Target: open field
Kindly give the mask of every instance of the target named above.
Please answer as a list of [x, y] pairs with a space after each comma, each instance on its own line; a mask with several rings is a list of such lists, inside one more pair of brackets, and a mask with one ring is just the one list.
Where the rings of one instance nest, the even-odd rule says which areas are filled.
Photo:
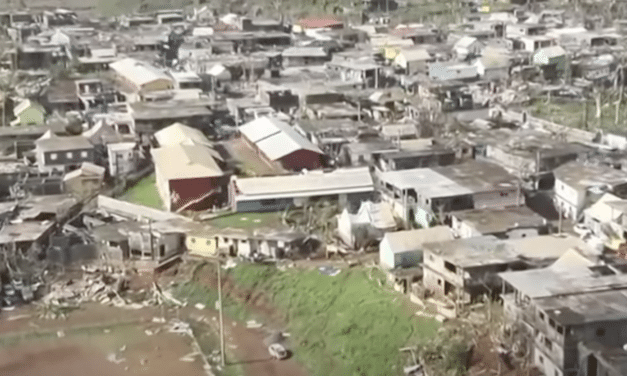
[[[344, 269], [336, 276], [323, 275], [316, 269], [311, 270], [292, 268], [281, 271], [272, 266], [243, 264], [229, 270], [224, 289], [230, 298], [225, 299], [225, 312], [233, 311], [232, 302], [236, 301], [246, 310], [256, 315], [264, 313], [272, 321], [278, 316], [291, 334], [290, 339], [296, 359], [306, 366], [311, 375], [390, 375], [401, 374], [405, 359], [398, 349], [410, 343], [414, 344], [421, 343], [434, 336], [439, 326], [435, 320], [413, 316], [412, 312], [398, 295], [382, 284], [383, 274], [376, 269]], [[204, 283], [216, 283], [213, 274], [208, 268], [200, 275], [196, 275], [192, 284]], [[191, 288], [197, 299], [202, 299], [202, 292], [197, 288]], [[214, 293], [207, 291], [208, 301], [215, 299]]]
[[154, 173], [141, 180], [134, 186], [125, 192], [123, 196], [119, 199], [157, 209], [163, 209], [163, 203], [157, 189], [155, 175]]
[[222, 216], [213, 219], [207, 222], [211, 226], [222, 229], [227, 228], [253, 229], [258, 228], [274, 228], [281, 227], [281, 218], [282, 212], [271, 212], [267, 213], [239, 213]]
[[[0, 374], [13, 376], [26, 375], [50, 376], [65, 374], [77, 374], [89, 370], [89, 375], [115, 376], [130, 373], [168, 376], [181, 373], [192, 376], [196, 375], [201, 376], [205, 375], [202, 362], [198, 358], [192, 362], [183, 362], [178, 359], [193, 351], [190, 338], [179, 334], [169, 333], [163, 329], [163, 324], [147, 323], [140, 324], [134, 323], [105, 326], [78, 327], [63, 329], [61, 337], [56, 330], [39, 331], [28, 334], [11, 335], [3, 334], [0, 344]], [[110, 354], [116, 354], [116, 360], [125, 359], [119, 363], [109, 361]], [[144, 330], [151, 330], [157, 334], [149, 335]]]

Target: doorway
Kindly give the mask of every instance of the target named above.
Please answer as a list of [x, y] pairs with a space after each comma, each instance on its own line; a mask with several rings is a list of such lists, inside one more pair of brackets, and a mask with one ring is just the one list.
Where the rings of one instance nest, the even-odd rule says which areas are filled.
[[598, 362], [595, 356], [591, 354], [591, 355], [588, 356], [587, 365], [587, 376], [597, 376]]

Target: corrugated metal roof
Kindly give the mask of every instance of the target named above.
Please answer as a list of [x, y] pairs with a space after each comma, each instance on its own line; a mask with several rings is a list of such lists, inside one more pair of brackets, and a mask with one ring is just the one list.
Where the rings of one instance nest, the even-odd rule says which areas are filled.
[[82, 136], [77, 136], [63, 137], [53, 136], [49, 138], [41, 138], [36, 141], [37, 147], [45, 151], [62, 151], [69, 150], [86, 149], [90, 149], [94, 147], [88, 140], [88, 139]]
[[201, 145], [176, 145], [168, 147], [153, 149], [151, 151], [156, 168], [163, 177], [168, 180], [185, 179], [222, 176], [223, 172], [217, 164], [209, 148]]
[[323, 154], [321, 150], [293, 129], [290, 125], [275, 118], [263, 117], [254, 120], [240, 127], [240, 131], [245, 137], [256, 145], [270, 160], [275, 161], [298, 150], [308, 150], [316, 153]]
[[240, 193], [236, 196], [236, 201], [244, 201], [271, 198], [304, 197], [349, 193], [370, 192], [374, 191], [374, 184], [368, 168], [354, 168], [352, 169], [339, 169], [329, 173], [311, 172], [301, 175], [249, 178], [236, 179], [235, 183]]
[[140, 87], [151, 82], [159, 80], [166, 80], [172, 83], [172, 79], [164, 73], [144, 62], [130, 58], [126, 58], [110, 64], [109, 67], [118, 74], [138, 87]]
[[185, 125], [181, 123], [175, 123], [155, 133], [154, 136], [161, 147], [173, 146], [182, 144], [186, 142], [190, 142], [201, 145], [210, 145], [211, 143], [203, 133], [199, 130]]

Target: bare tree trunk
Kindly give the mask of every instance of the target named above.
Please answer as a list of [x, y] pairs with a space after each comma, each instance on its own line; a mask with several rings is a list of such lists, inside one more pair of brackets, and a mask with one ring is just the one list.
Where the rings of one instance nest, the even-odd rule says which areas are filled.
[[617, 74], [621, 75], [620, 76], [619, 78], [618, 76], [616, 82], [618, 82], [619, 88], [618, 87], [619, 92], [619, 96], [617, 101], [616, 103], [615, 122], [615, 126], [618, 126], [620, 119], [620, 108], [622, 103], [624, 91], [624, 82], [622, 70], [622, 66], [623, 65], [619, 66]]
[[596, 111], [595, 118], [599, 120], [601, 119], [602, 110], [601, 108], [602, 104], [602, 100], [601, 93], [598, 89], [595, 93], [595, 98], [594, 96], [595, 101]]

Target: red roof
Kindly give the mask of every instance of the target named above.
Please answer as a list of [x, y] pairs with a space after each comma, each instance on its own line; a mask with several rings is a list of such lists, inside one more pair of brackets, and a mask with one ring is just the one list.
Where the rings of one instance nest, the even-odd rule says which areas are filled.
[[318, 16], [319, 17], [314, 17], [302, 19], [297, 22], [301, 27], [310, 29], [317, 28], [324, 28], [336, 26], [342, 26], [344, 22], [336, 18], [330, 16], [326, 16], [322, 17]]

